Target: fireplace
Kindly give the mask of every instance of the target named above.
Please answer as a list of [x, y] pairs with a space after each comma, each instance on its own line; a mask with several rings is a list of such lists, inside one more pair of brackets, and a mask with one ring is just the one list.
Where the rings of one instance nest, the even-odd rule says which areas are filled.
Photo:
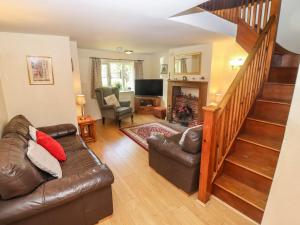
[[207, 91], [207, 82], [186, 81], [168, 80], [168, 113], [167, 117], [170, 122], [179, 123], [184, 126], [190, 127], [203, 123], [203, 116], [202, 107], [206, 105]]

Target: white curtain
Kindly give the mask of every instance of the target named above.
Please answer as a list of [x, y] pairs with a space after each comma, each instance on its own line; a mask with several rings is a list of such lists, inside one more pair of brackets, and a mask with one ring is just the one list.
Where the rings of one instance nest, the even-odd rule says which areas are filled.
[[138, 61], [134, 61], [135, 78], [136, 79], [143, 79], [144, 74], [143, 73], [143, 61], [141, 60], [136, 60]]
[[101, 69], [101, 59], [97, 58], [91, 58], [91, 96], [92, 98], [96, 98], [96, 96], [95, 89], [96, 89], [102, 86]]

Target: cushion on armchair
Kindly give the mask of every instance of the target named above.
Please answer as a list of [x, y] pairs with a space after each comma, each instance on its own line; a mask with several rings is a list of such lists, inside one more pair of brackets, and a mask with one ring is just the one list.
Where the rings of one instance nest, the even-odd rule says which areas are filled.
[[201, 151], [202, 141], [202, 134], [203, 126], [201, 125], [197, 126], [196, 126], [189, 129], [184, 132], [181, 139], [179, 143], [182, 147], [182, 150], [189, 153], [194, 154], [198, 153]]
[[114, 94], [104, 97], [105, 101], [107, 105], [115, 105], [116, 107], [120, 107], [120, 104], [116, 96], [114, 95], [116, 94]]

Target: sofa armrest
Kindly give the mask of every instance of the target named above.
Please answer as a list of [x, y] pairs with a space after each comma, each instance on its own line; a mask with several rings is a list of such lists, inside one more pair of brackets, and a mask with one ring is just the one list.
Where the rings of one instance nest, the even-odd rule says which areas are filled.
[[55, 179], [47, 182], [40, 186], [30, 194], [7, 201], [0, 200], [0, 224], [9, 224], [40, 213], [44, 212], [60, 205], [66, 204], [88, 193], [108, 187], [113, 183], [114, 179], [113, 175], [109, 168], [106, 165], [102, 164], [84, 172], [65, 177], [61, 179]]
[[147, 142], [149, 146], [149, 153], [150, 155], [152, 151], [155, 151], [178, 162], [188, 167], [194, 167], [199, 165], [200, 163], [200, 157], [201, 157], [200, 153], [198, 154], [191, 154], [183, 151], [181, 146], [177, 143], [164, 137], [161, 135], [155, 135], [147, 139]]
[[119, 102], [122, 108], [123, 107], [130, 107], [130, 103], [132, 102], [128, 101], [121, 101]]
[[72, 124], [61, 124], [59, 125], [49, 126], [37, 128], [39, 130], [49, 135], [54, 138], [58, 138], [70, 135], [72, 135], [76, 134], [77, 130], [77, 128]]

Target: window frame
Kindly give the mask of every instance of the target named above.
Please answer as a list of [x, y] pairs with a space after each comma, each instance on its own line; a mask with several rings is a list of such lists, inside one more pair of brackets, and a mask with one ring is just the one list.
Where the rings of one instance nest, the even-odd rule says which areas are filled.
[[[101, 83], [103, 83], [102, 71], [102, 67], [103, 65], [107, 65], [107, 83], [109, 87], [112, 87], [112, 81], [111, 68], [112, 64], [121, 64], [121, 69], [120, 73], [122, 88], [119, 90], [123, 91], [127, 91], [128, 87], [125, 86], [129, 84], [126, 82], [124, 74], [125, 74], [125, 66], [127, 65], [131, 65], [132, 67], [132, 76], [133, 77], [128, 79], [131, 80], [131, 79], [134, 81], [135, 79], [134, 63], [133, 62], [128, 60], [129, 61], [123, 60], [125, 61], [111, 60], [105, 60], [105, 62], [101, 63]], [[134, 82], [133, 81], [132, 85], [131, 90], [134, 90], [135, 89], [134, 84]]]

